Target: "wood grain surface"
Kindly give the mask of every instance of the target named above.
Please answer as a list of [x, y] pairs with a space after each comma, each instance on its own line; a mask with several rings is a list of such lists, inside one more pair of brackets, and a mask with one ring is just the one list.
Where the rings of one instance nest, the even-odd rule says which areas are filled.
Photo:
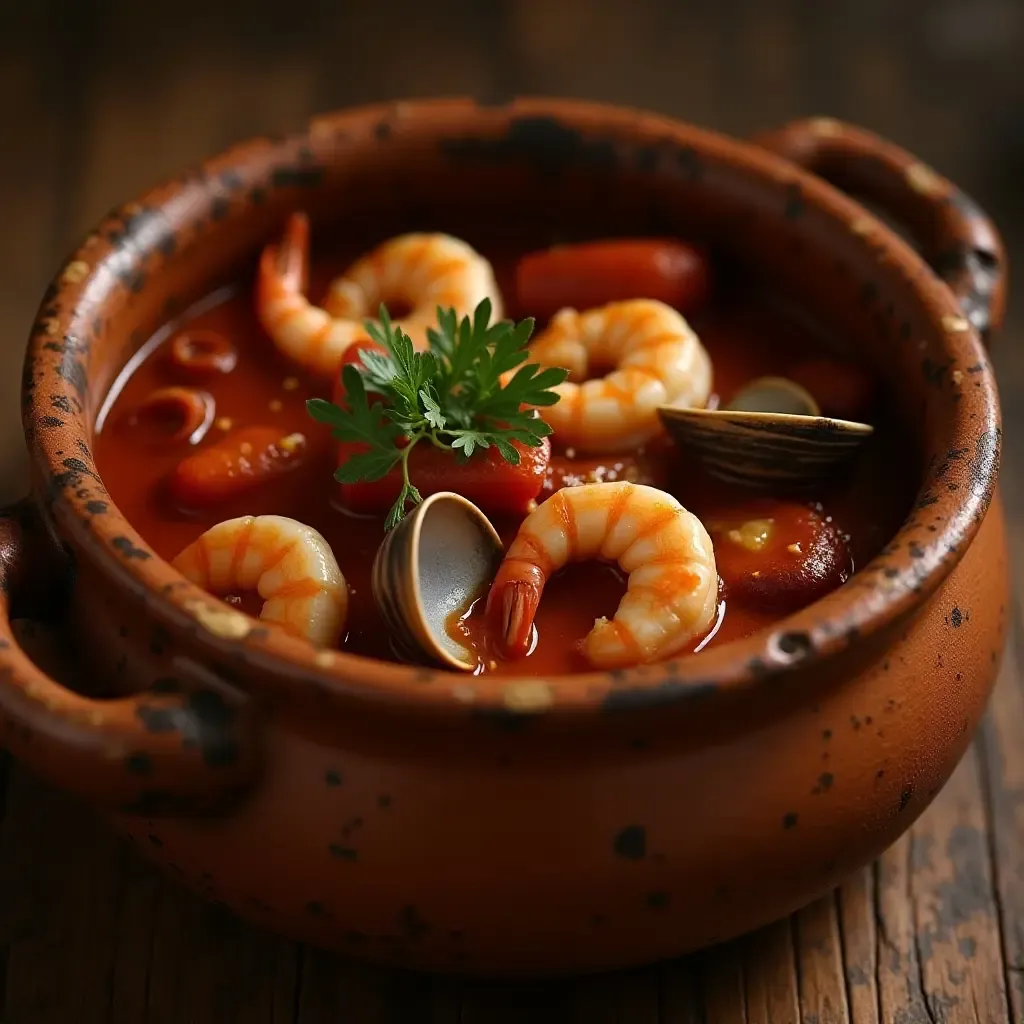
[[[1015, 254], [1024, 235], [1024, 204], [1018, 182], [1024, 165], [1024, 79], [1019, 74], [1024, 5], [1010, 0], [879, 0], [823, 4], [816, 0], [719, 0], [714, 5], [654, 0], [434, 0], [424, 3], [177, 0], [175, 5], [124, 0], [0, 1], [0, 104], [7, 139], [0, 156], [0, 498], [11, 500], [25, 488], [25, 464], [17, 412], [17, 380], [28, 327], [49, 274], [80, 234], [109, 207], [239, 137], [297, 127], [313, 112], [365, 100], [446, 93], [496, 97], [525, 92], [586, 96], [656, 109], [741, 135], [811, 112], [844, 117], [893, 137], [958, 181], [995, 213]], [[392, 1021], [671, 1024], [956, 1024], [1024, 1020], [1024, 694], [1021, 609], [1015, 605], [1015, 626], [994, 699], [977, 740], [930, 810], [892, 849], [831, 896], [756, 934], [678, 962], [606, 977], [526, 986], [439, 980], [361, 967], [254, 930], [184, 892], [140, 862], [91, 812], [4, 761], [0, 801], [0, 1017], [3, 1024], [369, 1024]], [[1024, 469], [1016, 459], [1023, 435], [1024, 359], [1016, 346], [1021, 317], [1015, 305], [997, 358], [1008, 434], [1003, 480], [1018, 579], [1024, 579]], [[39, 629], [27, 628], [26, 643], [47, 660], [53, 646]]]

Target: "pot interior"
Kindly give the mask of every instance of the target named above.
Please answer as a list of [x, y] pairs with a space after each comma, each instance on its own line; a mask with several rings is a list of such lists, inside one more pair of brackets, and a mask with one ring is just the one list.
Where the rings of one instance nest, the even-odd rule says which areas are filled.
[[111, 245], [87, 284], [105, 325], [82, 360], [90, 425], [103, 420], [129, 366], [163, 328], [224, 286], [251, 290], [259, 249], [279, 235], [286, 216], [297, 209], [309, 213], [314, 237], [314, 267], [407, 231], [441, 231], [461, 237], [485, 253], [497, 243], [512, 253], [558, 242], [621, 236], [676, 237], [708, 246], [727, 302], [733, 289], [755, 287], [787, 306], [788, 315], [807, 324], [826, 349], [849, 350], [871, 369], [885, 389], [886, 443], [898, 443], [902, 497], [890, 533], [906, 518], [927, 471], [964, 428], [962, 411], [943, 392], [946, 368], [969, 357], [973, 339], [939, 331], [936, 294], [948, 308], [949, 299], [908, 247], [876, 221], [837, 192], [768, 155], [707, 133], [656, 119], [586, 107], [508, 119], [483, 108], [440, 105], [359, 112], [316, 123], [307, 138], [249, 143], [118, 212], [85, 247]]

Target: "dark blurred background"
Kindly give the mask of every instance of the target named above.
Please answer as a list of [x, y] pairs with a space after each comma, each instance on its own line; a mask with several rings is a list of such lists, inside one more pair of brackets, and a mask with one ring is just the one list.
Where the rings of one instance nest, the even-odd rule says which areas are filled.
[[[901, 143], [969, 190], [996, 217], [1014, 254], [1024, 239], [1024, 2], [1017, 0], [602, 0], [181, 0], [171, 3], [128, 0], [0, 0], [0, 98], [5, 136], [0, 159], [0, 481], [16, 491], [23, 467], [16, 407], [17, 369], [32, 314], [49, 276], [78, 237], [108, 208], [213, 151], [248, 135], [298, 128], [312, 112], [367, 101], [436, 94], [467, 94], [490, 99], [529, 93], [583, 97], [649, 108], [741, 136], [804, 114], [827, 114], [863, 124]], [[1005, 405], [1024, 387], [1024, 361], [1014, 355], [1016, 303], [999, 357]]]

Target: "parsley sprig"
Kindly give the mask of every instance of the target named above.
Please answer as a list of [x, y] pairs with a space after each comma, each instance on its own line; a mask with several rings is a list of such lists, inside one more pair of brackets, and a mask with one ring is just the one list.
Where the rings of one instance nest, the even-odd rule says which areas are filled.
[[[334, 474], [343, 483], [378, 480], [401, 464], [403, 487], [384, 524], [388, 531], [402, 521], [407, 505], [422, 502], [422, 496], [409, 478], [409, 455], [424, 440], [464, 461], [480, 450], [493, 447], [513, 466], [521, 461], [513, 441], [536, 448], [552, 430], [535, 412], [535, 407], [554, 405], [561, 397], [551, 390], [567, 378], [567, 370], [528, 363], [527, 343], [534, 328], [534, 320], [490, 322], [492, 307], [489, 299], [483, 299], [471, 316], [458, 319], [454, 310], [437, 309], [438, 327], [427, 329], [428, 351], [416, 352], [410, 337], [392, 322], [384, 304], [379, 307], [379, 324], [367, 321], [366, 330], [383, 351], [361, 350], [360, 365], [345, 364], [341, 377], [345, 392], [343, 408], [322, 399], [310, 399], [306, 405], [311, 418], [330, 426], [337, 440], [362, 443], [368, 449], [351, 456]], [[501, 377], [514, 370], [504, 384]]]

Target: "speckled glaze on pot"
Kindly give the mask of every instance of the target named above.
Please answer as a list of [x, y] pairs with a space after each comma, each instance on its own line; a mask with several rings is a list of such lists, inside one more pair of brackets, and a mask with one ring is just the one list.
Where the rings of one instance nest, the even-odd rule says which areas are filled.
[[[24, 424], [34, 464], [34, 495], [4, 516], [0, 616], [0, 728], [13, 753], [59, 785], [101, 806], [146, 852], [186, 882], [255, 922], [363, 958], [437, 970], [516, 974], [593, 970], [653, 960], [724, 939], [795, 909], [880, 852], [911, 824], [952, 771], [980, 718], [1002, 652], [1007, 596], [1003, 520], [995, 487], [1001, 437], [996, 389], [983, 343], [999, 324], [1003, 306], [1003, 251], [994, 230], [966, 196], [901, 150], [827, 118], [799, 123], [750, 145], [648, 114], [575, 102], [528, 100], [494, 108], [463, 101], [404, 102], [321, 117], [299, 136], [244, 144], [110, 214], [71, 257], [44, 298], [24, 366]], [[472, 679], [316, 650], [267, 628], [197, 590], [159, 559], [112, 504], [92, 460], [93, 417], [117, 370], [158, 324], [219, 282], [249, 271], [254, 253], [300, 205], [321, 223], [376, 218], [383, 234], [402, 226], [535, 217], [558, 223], [708, 237], [860, 345], [904, 413], [912, 469], [921, 479], [917, 502], [898, 536], [844, 587], [765, 633], [652, 668], [558, 678]], [[90, 676], [74, 693], [48, 678], [19, 651], [7, 620], [41, 594], [49, 611], [58, 603]], [[877, 202], [910, 227], [930, 265], [879, 220], [813, 171]]]

